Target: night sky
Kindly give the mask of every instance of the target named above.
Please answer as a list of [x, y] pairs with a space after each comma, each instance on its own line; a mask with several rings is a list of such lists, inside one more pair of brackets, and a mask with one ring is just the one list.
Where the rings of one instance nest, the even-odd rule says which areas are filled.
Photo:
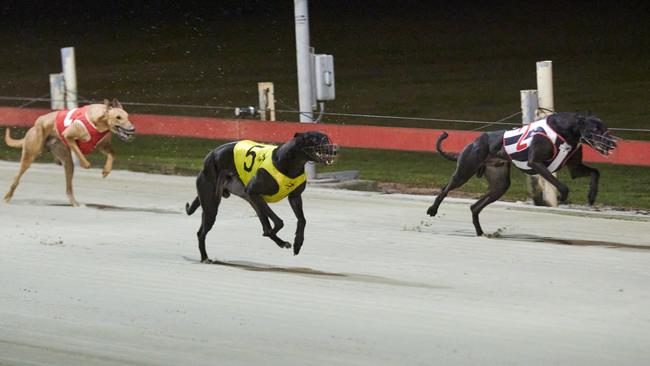
[[[440, 1], [402, 0], [398, 1], [338, 0], [311, 0], [309, 6], [312, 17], [334, 21], [351, 18], [375, 18], [379, 22], [396, 18], [419, 20], [423, 19], [450, 18], [460, 21], [476, 21], [475, 25], [467, 22], [468, 30], [480, 28], [480, 22], [509, 21], [514, 18], [528, 19], [532, 22], [541, 24], [559, 21], [585, 21], [592, 17], [594, 30], [608, 25], [594, 23], [603, 20], [638, 23], [642, 31], [649, 29], [642, 24], [650, 18], [649, 7], [646, 1], [497, 1], [493, 2], [457, 1]], [[23, 31], [30, 31], [27, 27], [40, 24], [80, 27], [93, 31], [103, 31], [92, 26], [93, 24], [102, 25], [118, 24], [134, 27], [162, 22], [181, 23], [189, 18], [197, 17], [207, 21], [226, 18], [252, 19], [272, 21], [293, 16], [293, 1], [236, 0], [224, 1], [134, 1], [127, 0], [62, 2], [57, 1], [10, 0], [3, 1], [0, 10], [3, 26], [18, 27]]]
[[[498, 118], [518, 107], [518, 89], [534, 87], [534, 61], [553, 58], [558, 68], [558, 100], [573, 110], [582, 108], [603, 111], [622, 123], [644, 124], [650, 87], [650, 8], [645, 1], [543, 1], [472, 2], [468, 1], [416, 1], [310, 0], [311, 42], [320, 52], [334, 54], [337, 79], [337, 100], [330, 107], [341, 112], [370, 112], [409, 115], [479, 118]], [[69, 45], [77, 46], [79, 68], [101, 65], [100, 55], [116, 67], [100, 69], [115, 87], [107, 86], [105, 80], [80, 77], [80, 91], [90, 97], [102, 98], [107, 94], [150, 102], [205, 103], [218, 100], [219, 104], [236, 105], [256, 99], [255, 81], [270, 80], [276, 82], [288, 105], [296, 108], [295, 49], [293, 34], [293, 1], [234, 0], [228, 1], [72, 1], [2, 1], [0, 8], [2, 41], [7, 45], [0, 52], [4, 67], [13, 67], [12, 62], [22, 68], [24, 75], [8, 72], [2, 75], [1, 95], [39, 95], [47, 86], [38, 83], [58, 67], [58, 48]], [[173, 84], [180, 69], [198, 92], [175, 92]], [[129, 62], [147, 68], [148, 78], [139, 70], [127, 68]], [[604, 75], [612, 86], [597, 83]], [[251, 64], [242, 71], [240, 59]], [[31, 47], [36, 56], [28, 56], [26, 47]], [[444, 91], [421, 86], [428, 83]], [[261, 53], [269, 56], [264, 60], [258, 59]], [[126, 46], [115, 46], [116, 40]]]

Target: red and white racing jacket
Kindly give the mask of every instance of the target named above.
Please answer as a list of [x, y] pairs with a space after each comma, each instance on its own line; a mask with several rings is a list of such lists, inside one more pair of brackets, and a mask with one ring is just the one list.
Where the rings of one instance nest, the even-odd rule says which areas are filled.
[[554, 148], [554, 156], [543, 164], [552, 172], [559, 170], [573, 153], [579, 149], [580, 145], [572, 146], [547, 123], [547, 119], [543, 118], [517, 129], [510, 130], [505, 132], [503, 138], [503, 147], [514, 165], [518, 168], [529, 174], [536, 174], [528, 164], [529, 147], [534, 135], [541, 135], [545, 137], [550, 141]]
[[62, 142], [67, 146], [68, 144], [66, 140], [63, 136], [63, 132], [74, 123], [79, 123], [84, 127], [90, 136], [88, 140], [76, 140], [77, 144], [84, 155], [90, 154], [96, 147], [97, 143], [110, 131], [99, 132], [94, 124], [90, 122], [87, 113], [89, 106], [84, 106], [84, 107], [67, 110], [62, 110], [56, 115], [55, 124], [58, 135]]

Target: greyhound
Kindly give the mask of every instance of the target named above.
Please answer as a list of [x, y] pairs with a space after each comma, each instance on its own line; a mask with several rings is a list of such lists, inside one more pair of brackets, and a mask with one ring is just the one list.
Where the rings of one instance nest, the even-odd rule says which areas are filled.
[[[192, 204], [186, 203], [186, 213], [191, 216], [200, 205], [203, 211], [201, 225], [197, 233], [201, 262], [206, 263], [214, 263], [208, 257], [205, 246], [206, 236], [215, 223], [219, 205], [222, 197], [227, 198], [231, 193], [246, 200], [255, 210], [263, 228], [263, 236], [269, 237], [281, 248], [291, 248], [292, 244], [281, 239], [276, 235], [283, 226], [283, 222], [271, 209], [267, 203], [277, 202], [288, 196], [289, 203], [298, 221], [293, 246], [293, 254], [298, 255], [303, 244], [306, 222], [303, 212], [301, 195], [306, 186], [304, 166], [308, 161], [326, 165], [333, 164], [338, 152], [338, 146], [332, 143], [327, 135], [319, 132], [311, 131], [303, 133], [296, 133], [292, 139], [279, 147], [261, 144], [247, 140], [224, 144], [211, 151], [204, 160], [204, 167], [196, 179], [197, 195]], [[274, 223], [272, 228], [269, 222], [269, 218]]]
[[488, 192], [471, 206], [472, 217], [477, 236], [482, 236], [484, 233], [479, 222], [479, 214], [486, 206], [502, 197], [510, 186], [510, 168], [511, 164], [528, 174], [539, 174], [559, 190], [561, 203], [567, 200], [569, 191], [568, 187], [551, 174], [566, 165], [570, 171], [572, 179], [589, 176], [591, 178], [587, 200], [590, 206], [594, 204], [598, 189], [599, 171], [582, 163], [582, 143], [587, 144], [602, 155], [609, 155], [610, 151], [616, 148], [618, 138], [612, 135], [600, 119], [592, 115], [584, 116], [578, 113], [555, 113], [521, 128], [505, 131], [504, 130], [484, 133], [466, 147], [457, 155], [444, 152], [441, 145], [443, 140], [449, 135], [445, 132], [438, 138], [436, 146], [439, 153], [448, 160], [457, 161], [457, 168], [448, 184], [444, 186], [441, 192], [427, 211], [428, 215], [435, 216], [441, 203], [450, 191], [461, 186], [474, 175], [480, 177], [484, 175], [488, 182]]
[[32, 163], [41, 153], [44, 147], [50, 152], [63, 164], [66, 180], [66, 193], [71, 206], [80, 206], [74, 196], [72, 188], [73, 167], [71, 151], [78, 157], [80, 165], [84, 168], [89, 168], [91, 164], [85, 157], [96, 148], [106, 156], [106, 161], [103, 168], [102, 174], [104, 178], [111, 172], [115, 154], [111, 146], [111, 132], [116, 134], [125, 141], [131, 141], [135, 133], [135, 128], [129, 120], [128, 115], [119, 102], [115, 99], [111, 102], [104, 100], [104, 104], [92, 104], [79, 108], [68, 110], [54, 111], [38, 117], [33, 127], [29, 129], [23, 138], [18, 140], [12, 138], [10, 128], [5, 129], [5, 142], [9, 147], [22, 148], [20, 168], [4, 198], [6, 202], [10, 201], [17, 187], [22, 176]]

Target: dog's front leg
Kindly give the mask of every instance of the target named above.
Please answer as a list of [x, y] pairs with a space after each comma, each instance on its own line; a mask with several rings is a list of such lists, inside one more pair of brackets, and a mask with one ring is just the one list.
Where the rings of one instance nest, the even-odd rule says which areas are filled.
[[277, 217], [275, 214], [261, 196], [256, 194], [249, 194], [249, 201], [255, 210], [262, 225], [263, 231], [263, 236], [268, 237], [272, 240], [281, 248], [291, 248], [291, 243], [285, 241], [279, 238], [276, 233], [271, 227], [268, 219], [270, 215]]
[[66, 183], [66, 194], [70, 202], [73, 207], [78, 207], [79, 204], [74, 197], [72, 182], [73, 178], [74, 170], [74, 166], [70, 149], [67, 148], [67, 147], [57, 139], [55, 140], [50, 140], [49, 149], [56, 158], [60, 161], [64, 168]]
[[102, 138], [97, 144], [97, 148], [100, 152], [106, 156], [106, 160], [102, 172], [102, 177], [106, 178], [105, 177], [112, 171], [113, 163], [115, 159], [115, 153], [112, 148], [111, 139], [112, 134], [108, 134]]
[[583, 164], [582, 159], [582, 148], [580, 147], [578, 151], [567, 162], [567, 167], [571, 175], [572, 179], [589, 176], [591, 177], [589, 188], [588, 197], [588, 204], [592, 206], [595, 202], [598, 191], [599, 179], [600, 174], [598, 170], [590, 167]]
[[89, 135], [86, 131], [81, 129], [78, 124], [74, 123], [67, 128], [63, 131], [62, 135], [66, 141], [68, 146], [74, 154], [78, 157], [79, 161], [81, 167], [86, 168], [90, 168], [91, 164], [85, 157], [77, 144], [76, 140], [81, 139]]
[[557, 188], [560, 194], [559, 201], [563, 202], [567, 200], [569, 191], [568, 187], [557, 179], [547, 168], [544, 163], [553, 157], [553, 146], [548, 139], [540, 135], [535, 135], [532, 139], [529, 149], [528, 164], [536, 173], [540, 175]]
[[306, 224], [306, 220], [304, 216], [302, 205], [302, 201], [301, 194], [304, 189], [304, 182], [302, 189], [298, 189], [291, 193], [288, 197], [289, 202], [295, 215], [297, 219], [297, 225], [293, 247], [294, 255], [298, 255], [302, 246], [304, 239], [304, 232]]
[[569, 192], [569, 188], [564, 184], [557, 179], [546, 167], [543, 163], [536, 162], [528, 163], [537, 173], [543, 177], [550, 183], [557, 188], [560, 194], [559, 201], [564, 202], [567, 200]]

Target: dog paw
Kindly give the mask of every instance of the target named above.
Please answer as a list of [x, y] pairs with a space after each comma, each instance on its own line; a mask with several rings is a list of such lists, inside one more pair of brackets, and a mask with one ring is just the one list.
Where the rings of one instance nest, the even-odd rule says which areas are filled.
[[596, 198], [596, 194], [592, 195], [589, 195], [588, 199], [588, 203], [591, 207], [592, 206], [595, 204]]
[[427, 213], [428, 215], [433, 217], [434, 216], [437, 214], [437, 209], [432, 206], [428, 208]]
[[559, 202], [566, 202], [568, 198], [569, 193], [569, 189], [567, 188], [559, 190], [560, 195], [559, 196]]
[[293, 252], [294, 256], [299, 254], [300, 250], [302, 245], [295, 245], [293, 248]]
[[212, 260], [208, 258], [206, 258], [201, 260], [201, 263], [208, 264], [213, 264], [216, 263]]

